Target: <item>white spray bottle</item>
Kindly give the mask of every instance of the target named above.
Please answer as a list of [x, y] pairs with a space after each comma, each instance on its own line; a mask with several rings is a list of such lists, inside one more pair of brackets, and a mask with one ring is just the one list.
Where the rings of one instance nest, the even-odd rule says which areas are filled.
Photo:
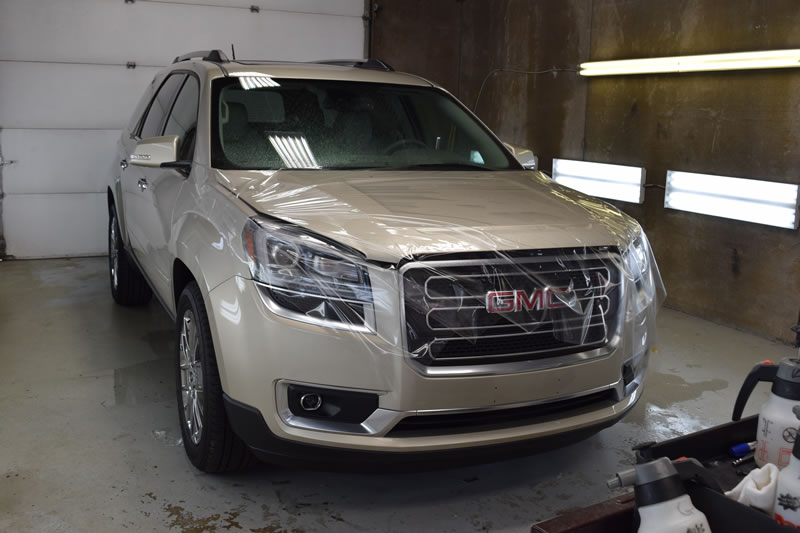
[[757, 433], [757, 441], [754, 458], [757, 466], [761, 467], [767, 463], [772, 463], [782, 469], [789, 464], [798, 423], [792, 411], [795, 406], [800, 406], [800, 359], [782, 359], [778, 365], [771, 361], [765, 361], [754, 366], [746, 378], [738, 394], [734, 408], [732, 419], [736, 421], [740, 419], [746, 402], [757, 383], [763, 381], [772, 383], [771, 392], [768, 401], [760, 408]]
[[[800, 529], [800, 439], [795, 439], [789, 463], [780, 473], [777, 480], [776, 497], [773, 511], [775, 520], [781, 524]], [[800, 418], [800, 406], [795, 406], [792, 411], [796, 417], [795, 424], [797, 425]]]
[[615, 478], [607, 482], [610, 489], [634, 485], [636, 505], [641, 520], [638, 533], [711, 533], [705, 514], [695, 508], [684, 487], [681, 477], [672, 462], [666, 456], [651, 462], [637, 465], [632, 469], [617, 473]]

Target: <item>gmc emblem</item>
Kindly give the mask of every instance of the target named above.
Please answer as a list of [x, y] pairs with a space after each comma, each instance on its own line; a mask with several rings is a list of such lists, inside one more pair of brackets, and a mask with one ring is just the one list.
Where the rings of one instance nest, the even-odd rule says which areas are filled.
[[524, 310], [529, 311], [547, 309], [558, 309], [568, 307], [555, 296], [553, 292], [563, 292], [568, 290], [568, 288], [548, 288], [543, 289], [537, 288], [529, 295], [526, 291], [520, 290], [496, 291], [491, 291], [486, 294], [486, 310], [490, 313], [501, 313], [516, 312]]

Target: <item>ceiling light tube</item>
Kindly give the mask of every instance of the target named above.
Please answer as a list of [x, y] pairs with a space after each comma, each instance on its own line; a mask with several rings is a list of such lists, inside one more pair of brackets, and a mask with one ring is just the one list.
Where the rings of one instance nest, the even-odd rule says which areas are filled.
[[800, 50], [796, 49], [764, 51], [665, 57], [591, 62], [581, 64], [580, 74], [584, 76], [594, 76], [638, 74], [734, 70], [753, 69], [785, 68], [800, 67]]
[[573, 160], [553, 159], [553, 180], [557, 183], [597, 197], [612, 199], [641, 204], [644, 200], [644, 184], [646, 172], [644, 168]]
[[240, 75], [238, 77], [241, 87], [247, 90], [259, 88], [279, 87], [280, 85], [269, 76], [261, 75], [254, 76], [248, 75]]
[[664, 207], [673, 209], [792, 229], [798, 229], [798, 216], [799, 186], [794, 184], [675, 171], [669, 170], [667, 176]]
[[283, 136], [279, 135], [269, 135], [268, 138], [271, 144], [287, 168], [315, 169], [320, 167], [314, 156], [306, 139], [303, 135], [294, 137], [290, 135]]

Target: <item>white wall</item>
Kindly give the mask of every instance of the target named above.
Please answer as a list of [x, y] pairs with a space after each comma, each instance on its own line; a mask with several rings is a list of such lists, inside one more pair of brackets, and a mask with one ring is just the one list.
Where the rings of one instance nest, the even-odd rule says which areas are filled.
[[[6, 238], [6, 254], [20, 258], [105, 254], [106, 210], [105, 185], [114, 168], [115, 144], [140, 95], [160, 67], [168, 65], [175, 56], [195, 50], [219, 48], [228, 53], [233, 42], [238, 58], [293, 60], [364, 57], [365, 34], [362, 17], [365, 0], [181, 0], [181, 4], [152, 0], [136, 0], [132, 5], [119, 0], [0, 0], [0, 154], [5, 164], [0, 167], [0, 230], [0, 239]], [[124, 67], [129, 60], [138, 64], [134, 70]], [[250, 5], [260, 6], [260, 13], [251, 13]]]

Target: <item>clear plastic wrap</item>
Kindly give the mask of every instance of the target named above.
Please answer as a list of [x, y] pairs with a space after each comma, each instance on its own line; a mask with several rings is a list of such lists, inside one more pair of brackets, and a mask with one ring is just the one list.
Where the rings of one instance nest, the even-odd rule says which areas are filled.
[[[175, 208], [215, 222], [205, 237], [216, 251], [195, 260], [217, 277], [208, 281], [212, 309], [220, 309], [216, 324], [224, 385], [239, 392], [237, 400], [277, 414], [285, 426], [345, 434], [339, 441], [327, 434], [326, 441], [348, 446], [353, 435], [384, 436], [408, 416], [524, 406], [583, 398], [596, 403], [595, 415], [570, 404], [558, 408], [572, 416], [571, 427], [556, 422], [536, 430], [544, 434], [611, 420], [634, 405], [655, 337], [656, 313], [666, 294], [648, 240], [637, 222], [611, 205], [554, 183], [542, 172], [523, 169], [497, 139], [451, 97], [415, 78], [402, 78], [406, 85], [381, 83], [371, 83], [288, 79], [278, 76], [241, 82], [228, 78], [212, 82], [209, 165], [205, 180], [216, 192], [200, 189], [187, 205]], [[380, 408], [359, 423], [293, 410], [289, 404], [295, 385], [374, 394]], [[452, 434], [444, 440], [453, 445], [475, 444], [475, 438]], [[480, 442], [489, 443], [511, 437], [485, 434]], [[264, 387], [265, 376], [275, 380], [275, 387]], [[270, 428], [286, 437], [280, 424]]]
[[[566, 356], [589, 352], [595, 356], [627, 335], [627, 345], [638, 351], [655, 343], [655, 313], [666, 294], [647, 238], [637, 223], [607, 204], [555, 184], [542, 174], [533, 172], [483, 173], [465, 178], [420, 177], [407, 172], [388, 176], [372, 171], [334, 172], [287, 172], [224, 172], [221, 182], [262, 215], [249, 221], [242, 236], [252, 277], [265, 286], [274, 311], [297, 320], [376, 335], [375, 306], [393, 314], [403, 324], [406, 353], [424, 365], [451, 366], [555, 359], [562, 363]], [[376, 269], [396, 272], [396, 286], [371, 287], [369, 274]], [[462, 204], [470, 198], [481, 206], [473, 220], [468, 219], [470, 210]], [[526, 193], [535, 201], [522, 211]], [[510, 203], [516, 211], [510, 215], [502, 209]], [[502, 224], [489, 224], [495, 214]], [[399, 212], [403, 205], [415, 214]], [[510, 217], [520, 221], [509, 225]]]

